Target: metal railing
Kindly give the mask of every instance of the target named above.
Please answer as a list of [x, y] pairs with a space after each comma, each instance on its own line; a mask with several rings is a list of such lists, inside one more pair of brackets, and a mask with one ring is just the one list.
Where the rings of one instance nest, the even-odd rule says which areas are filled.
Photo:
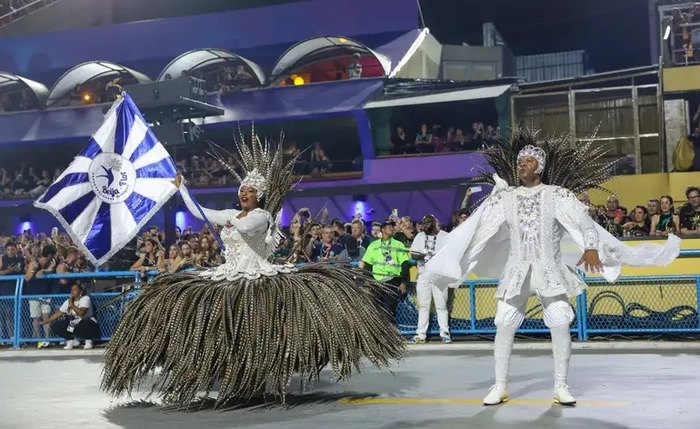
[[33, 1], [27, 0], [24, 5], [5, 14], [0, 17], [0, 28], [11, 23], [22, 17], [34, 12], [40, 9], [60, 0], [35, 0]]
[[[579, 296], [570, 299], [570, 303], [576, 311], [576, 318], [570, 329], [580, 341], [587, 341], [590, 335], [603, 335], [620, 334], [637, 335], [675, 333], [700, 333], [700, 275], [683, 276], [659, 276], [621, 277], [615, 285], [598, 278], [585, 278], [589, 288]], [[54, 312], [68, 298], [67, 294], [24, 295], [24, 276], [0, 276], [0, 287], [6, 291], [14, 286], [14, 294], [0, 295], [0, 343], [10, 343], [13, 348], [19, 348], [22, 343], [57, 342], [63, 340], [50, 333], [46, 336], [42, 328], [35, 326], [30, 314], [30, 305], [34, 305], [34, 312]], [[496, 332], [494, 321], [496, 302], [494, 296], [497, 280], [469, 280], [459, 288], [450, 291], [448, 302], [451, 333], [458, 335], [471, 335], [492, 334]], [[138, 287], [121, 297], [119, 292], [90, 293], [103, 342], [110, 340], [128, 302], [137, 295], [142, 273], [127, 271], [48, 275], [43, 278], [56, 279], [64, 278], [79, 279], [124, 279]], [[402, 335], [415, 335], [418, 314], [415, 293], [409, 293], [398, 306], [396, 321]], [[546, 334], [548, 330], [543, 322], [541, 304], [533, 296], [528, 303], [525, 321], [517, 332], [524, 334]], [[428, 333], [434, 335], [439, 333], [436, 317], [432, 313]]]
[[[35, 324], [35, 319], [50, 315], [59, 308], [64, 301], [68, 298], [69, 294], [24, 294], [25, 280], [24, 276], [0, 276], [0, 287], [4, 290], [11, 289], [14, 283], [14, 294], [0, 295], [0, 343], [10, 343], [13, 348], [19, 348], [21, 343], [56, 342], [63, 341], [63, 338], [55, 336], [49, 329], [48, 336], [42, 327]], [[122, 293], [118, 292], [103, 292], [99, 293], [88, 293], [92, 301], [92, 307], [100, 329], [100, 341], [108, 341], [111, 337], [129, 300], [133, 299], [135, 293], [126, 294], [115, 300]], [[75, 280], [84, 279], [128, 279], [132, 284], [140, 285], [142, 273], [129, 271], [118, 271], [114, 272], [93, 272], [45, 275], [40, 279], [71, 279]], [[31, 318], [32, 306], [39, 316]]]

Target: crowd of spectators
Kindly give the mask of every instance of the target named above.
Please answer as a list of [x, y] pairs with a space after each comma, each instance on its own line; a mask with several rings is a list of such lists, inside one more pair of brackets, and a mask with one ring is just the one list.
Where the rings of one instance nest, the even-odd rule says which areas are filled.
[[674, 65], [680, 65], [697, 64], [700, 60], [700, 3], [695, 3], [684, 7], [680, 6], [671, 10], [671, 15], [665, 18], [664, 28], [668, 27], [669, 37], [665, 37], [667, 45], [666, 47]]
[[437, 153], [482, 150], [499, 144], [499, 127], [490, 125], [486, 125], [482, 122], [473, 122], [470, 131], [450, 126], [445, 130], [438, 124], [433, 124], [430, 128], [426, 122], [420, 126], [413, 139], [403, 126], [398, 126], [390, 138], [391, 155], [397, 155], [423, 153]]
[[[25, 275], [24, 293], [36, 295], [49, 294], [71, 294], [74, 302], [53, 309], [50, 300], [37, 298], [30, 301], [29, 313], [35, 338], [49, 337], [49, 323], [71, 311], [78, 320], [76, 309], [85, 293], [85, 285], [66, 279], [45, 279], [45, 274], [93, 271], [94, 269], [67, 235], [54, 228], [50, 235], [28, 231], [16, 236], [0, 235], [0, 275]], [[328, 219], [327, 210], [313, 216], [309, 209], [301, 209], [294, 215], [288, 228], [284, 228], [284, 238], [273, 257], [277, 263], [331, 262], [356, 264], [362, 267], [365, 254], [372, 242], [389, 237], [403, 249], [410, 249], [414, 238], [420, 232], [423, 224], [407, 216], [400, 216], [395, 211], [386, 220], [365, 222], [359, 212], [351, 219]], [[176, 228], [166, 241], [166, 232], [153, 225], [114, 256], [102, 269], [141, 271], [145, 277], [216, 266], [224, 263], [224, 255], [216, 237], [220, 231], [217, 226], [216, 236], [206, 225], [201, 231]], [[670, 195], [651, 200], [645, 205], [639, 205], [630, 210], [621, 205], [618, 197], [611, 195], [604, 206], [590, 205], [587, 194], [580, 195], [582, 202], [589, 204], [591, 217], [616, 237], [666, 236], [671, 233], [689, 236], [700, 236], [700, 188], [690, 186], [686, 191], [687, 202], [677, 210]], [[449, 231], [468, 219], [472, 210], [471, 191], [467, 191], [460, 208], [441, 229]], [[9, 308], [0, 308], [0, 337], [12, 335], [12, 318]], [[14, 294], [14, 285], [4, 284], [0, 282], [0, 295]], [[66, 337], [66, 348], [78, 345], [73, 338]], [[52, 328], [66, 334], [63, 320], [60, 326]], [[49, 347], [49, 342], [40, 342], [38, 347]], [[83, 326], [94, 328], [93, 323], [85, 322]]]
[[[631, 211], [621, 205], [618, 197], [612, 194], [608, 197], [605, 205], [591, 206], [590, 213], [591, 217], [613, 235], [619, 237], [667, 236], [671, 234], [690, 236], [700, 236], [700, 188], [692, 186], [686, 189], [686, 203], [679, 207], [675, 207], [673, 197], [666, 195], [662, 196], [657, 199], [651, 199], [644, 205], [637, 205]], [[584, 193], [579, 197], [582, 201], [590, 205], [588, 195]]]

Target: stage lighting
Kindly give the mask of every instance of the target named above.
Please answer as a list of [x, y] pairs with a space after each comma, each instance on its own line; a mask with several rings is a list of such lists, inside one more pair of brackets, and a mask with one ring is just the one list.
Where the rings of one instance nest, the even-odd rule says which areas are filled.
[[293, 84], [296, 85], [302, 85], [305, 83], [304, 78], [300, 76], [297, 76], [293, 78]]
[[670, 35], [671, 30], [671, 26], [669, 25], [667, 25], [664, 32], [663, 40], [668, 40], [668, 39]]
[[84, 92], [82, 93], [81, 93], [80, 97], [83, 104], [91, 104], [94, 102], [94, 98], [92, 94], [89, 92]]

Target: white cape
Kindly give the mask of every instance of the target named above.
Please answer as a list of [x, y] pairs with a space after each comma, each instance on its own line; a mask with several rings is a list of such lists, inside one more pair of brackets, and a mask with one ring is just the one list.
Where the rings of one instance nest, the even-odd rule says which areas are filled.
[[[510, 244], [508, 228], [505, 222], [498, 231], [490, 237], [475, 240], [476, 232], [480, 225], [489, 219], [482, 219], [487, 204], [481, 204], [479, 208], [463, 223], [451, 232], [444, 247], [425, 265], [425, 275], [434, 276], [436, 284], [458, 288], [471, 273], [479, 277], [493, 279], [499, 278], [508, 258]], [[667, 266], [679, 255], [681, 238], [670, 234], [665, 244], [644, 243], [634, 246], [624, 244], [599, 225], [595, 224], [599, 237], [599, 256], [603, 264], [602, 275], [608, 282], [615, 282], [620, 275], [622, 265], [631, 266]], [[561, 255], [563, 263], [575, 270], [585, 248], [583, 233], [574, 225], [559, 220], [565, 231], [561, 241]], [[502, 179], [498, 178], [495, 190], [503, 187]]]

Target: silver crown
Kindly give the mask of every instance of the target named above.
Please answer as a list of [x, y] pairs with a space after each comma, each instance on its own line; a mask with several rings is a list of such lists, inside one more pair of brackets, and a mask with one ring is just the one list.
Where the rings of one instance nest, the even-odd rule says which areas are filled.
[[249, 187], [255, 189], [257, 192], [257, 198], [261, 199], [267, 190], [267, 181], [265, 177], [255, 168], [246, 175], [246, 176], [241, 182], [239, 189], [240, 194], [240, 188], [244, 187]]
[[540, 175], [543, 171], [546, 163], [546, 153], [542, 148], [531, 145], [527, 145], [520, 150], [517, 156], [518, 160], [523, 157], [532, 157], [537, 161], [538, 165], [535, 173]]

